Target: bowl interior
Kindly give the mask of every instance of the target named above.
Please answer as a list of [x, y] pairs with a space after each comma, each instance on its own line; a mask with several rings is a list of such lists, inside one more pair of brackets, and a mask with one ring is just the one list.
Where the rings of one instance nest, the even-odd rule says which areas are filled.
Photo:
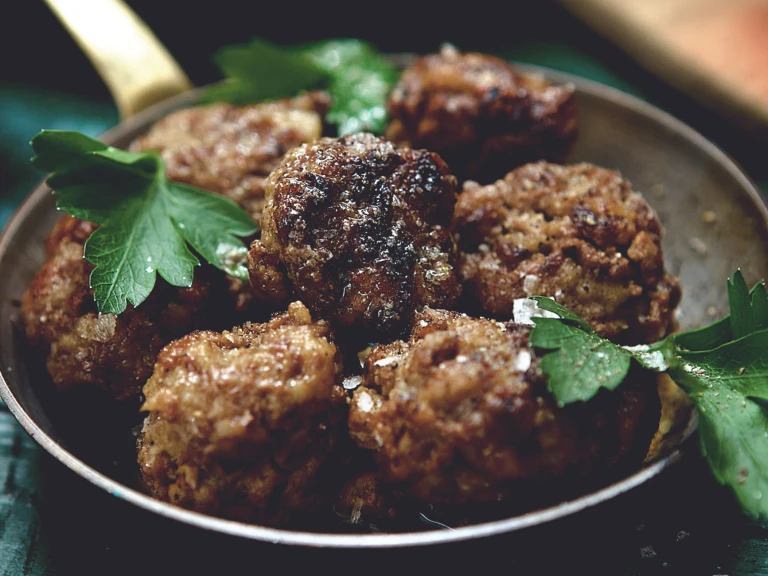
[[[665, 228], [664, 247], [668, 270], [680, 278], [684, 293], [678, 317], [681, 329], [695, 328], [723, 315], [727, 309], [725, 279], [739, 267], [749, 283], [768, 276], [768, 211], [755, 187], [724, 154], [691, 129], [649, 105], [617, 91], [559, 73], [532, 69], [559, 83], [572, 82], [578, 90], [580, 135], [571, 161], [585, 161], [621, 171], [656, 209]], [[451, 530], [436, 530], [416, 533], [360, 535], [323, 534], [271, 529], [211, 518], [161, 503], [132, 489], [134, 469], [106, 465], [94, 455], [110, 445], [108, 436], [96, 442], [87, 427], [63, 424], [68, 402], [50, 395], [50, 384], [39, 356], [32, 354], [25, 345], [18, 321], [18, 301], [43, 260], [42, 241], [58, 217], [53, 196], [42, 185], [32, 193], [9, 222], [0, 244], [0, 393], [23, 426], [44, 448], [88, 480], [143, 507], [183, 521], [219, 531], [274, 542], [328, 546], [397, 546], [461, 540], [510, 531], [564, 516], [613, 497], [641, 483], [662, 470], [680, 455], [674, 453], [625, 479], [586, 495], [520, 516]], [[157, 118], [194, 102], [198, 93], [191, 92], [158, 105], [103, 135], [104, 142], [124, 148]], [[132, 450], [129, 441], [121, 449]]]

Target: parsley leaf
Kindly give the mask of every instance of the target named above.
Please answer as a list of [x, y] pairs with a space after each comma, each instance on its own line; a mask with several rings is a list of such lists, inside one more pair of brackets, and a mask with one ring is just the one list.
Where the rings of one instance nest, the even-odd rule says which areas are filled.
[[594, 333], [591, 327], [582, 319], [578, 315], [561, 305], [551, 298], [539, 296], [534, 296], [529, 299], [536, 302], [537, 308], [548, 312], [552, 312], [567, 322], [574, 323], [584, 331], [590, 333]]
[[386, 99], [397, 80], [397, 70], [387, 61], [369, 44], [356, 40], [347, 39], [321, 42], [307, 46], [302, 50], [311, 61], [328, 75], [329, 79], [327, 90], [334, 97], [334, 102], [326, 117], [327, 121], [338, 126], [339, 135], [343, 135], [363, 131], [383, 134], [387, 122]]
[[289, 48], [280, 47], [255, 37], [248, 44], [224, 47], [215, 54], [215, 62], [227, 79], [222, 83], [208, 89], [203, 97], [205, 102], [224, 101], [236, 104], [244, 104], [279, 98], [292, 97], [302, 90], [325, 89], [334, 99], [325, 121], [338, 126], [339, 135], [362, 131], [382, 133], [386, 125], [386, 99], [397, 78], [397, 70], [369, 44], [353, 39], [332, 40]]
[[768, 330], [760, 330], [709, 351], [680, 352], [680, 363], [672, 368], [669, 374], [678, 385], [685, 390], [698, 410], [701, 449], [716, 479], [731, 488], [744, 509], [754, 517], [768, 518], [768, 414], [761, 402], [768, 400]]
[[731, 326], [733, 321], [736, 325], [737, 337], [756, 329], [768, 328], [768, 296], [764, 281], [754, 286], [751, 292], [747, 293], [746, 283], [741, 272], [737, 270], [727, 284], [729, 299], [729, 304], [735, 312], [708, 326], [679, 334], [674, 337], [677, 345], [690, 351], [711, 350], [734, 339], [734, 331]]
[[732, 335], [736, 339], [761, 329], [768, 327], [768, 296], [763, 282], [756, 285], [751, 293], [748, 291], [746, 283], [741, 273], [738, 269], [727, 283], [730, 312], [730, 320]]
[[632, 357], [631, 353], [604, 339], [595, 332], [578, 316], [550, 299], [541, 297], [534, 297], [539, 308], [558, 314], [560, 319], [538, 317], [532, 318], [535, 323], [535, 327], [530, 336], [530, 342], [535, 347], [554, 351], [544, 356], [541, 363], [542, 369], [548, 377], [548, 388], [560, 406], [577, 401], [586, 401], [593, 397], [601, 387], [612, 390], [621, 384], [628, 373]]
[[207, 89], [203, 99], [207, 102], [224, 101], [240, 105], [267, 100], [295, 96], [298, 92], [319, 87], [326, 77], [326, 73], [301, 53], [290, 51], [255, 37], [247, 45], [234, 45], [221, 48], [214, 56], [214, 62], [228, 80]]
[[730, 341], [733, 337], [731, 329], [730, 315], [721, 319], [714, 323], [704, 327], [679, 334], [674, 337], [676, 344], [680, 347], [691, 351], [710, 350]]
[[738, 270], [728, 282], [730, 315], [707, 327], [667, 338], [650, 346], [621, 347], [603, 339], [576, 315], [549, 299], [535, 297], [539, 307], [557, 314], [558, 319], [534, 317], [535, 326], [530, 336], [532, 345], [550, 351], [541, 360], [542, 369], [548, 377], [548, 386], [560, 405], [589, 400], [602, 386], [613, 390], [623, 381], [633, 360], [648, 370], [667, 373], [688, 395], [698, 410], [701, 449], [716, 479], [731, 488], [745, 511], [754, 517], [768, 519], [768, 293], [762, 281], [749, 291], [742, 275]]
[[237, 278], [247, 281], [248, 273], [244, 262], [247, 249], [237, 237], [247, 236], [257, 231], [254, 222], [238, 206], [228, 199], [188, 186], [168, 181], [162, 159], [155, 153], [134, 154], [113, 148], [77, 132], [61, 131], [42, 131], [30, 142], [36, 154], [32, 161], [35, 166], [51, 174], [46, 183], [58, 195], [57, 208], [75, 217], [98, 223], [99, 227], [86, 242], [84, 256], [94, 267], [90, 280], [99, 312], [119, 314], [125, 310], [128, 301], [136, 307], [147, 298], [153, 289], [157, 273], [172, 286], [191, 287], [195, 266], [200, 263], [187, 244], [208, 262]]

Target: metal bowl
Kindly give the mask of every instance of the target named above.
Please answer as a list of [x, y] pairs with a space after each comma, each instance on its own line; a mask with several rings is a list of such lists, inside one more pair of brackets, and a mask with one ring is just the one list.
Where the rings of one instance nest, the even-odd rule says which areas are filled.
[[[527, 71], [541, 74], [552, 82], [575, 84], [579, 106], [580, 137], [571, 160], [586, 161], [623, 172], [657, 211], [666, 231], [664, 246], [668, 269], [680, 278], [684, 292], [678, 320], [682, 329], [703, 325], [726, 313], [725, 279], [739, 266], [749, 282], [768, 276], [768, 209], [761, 194], [734, 162], [697, 132], [655, 107], [616, 90], [586, 80], [538, 68], [520, 66]], [[32, 362], [18, 326], [18, 301], [43, 261], [43, 240], [58, 217], [50, 191], [42, 184], [27, 198], [11, 218], [0, 241], [0, 396], [29, 434], [52, 455], [82, 477], [115, 496], [157, 514], [206, 529], [267, 542], [322, 547], [378, 548], [415, 546], [462, 541], [506, 533], [556, 520], [605, 502], [651, 479], [681, 458], [680, 446], [624, 479], [580, 497], [514, 517], [447, 530], [383, 534], [332, 534], [275, 529], [214, 518], [167, 504], [131, 488], [96, 466], [78, 447], [70, 429], [57, 424], [63, 405], [44, 401], [46, 383], [38, 362]], [[121, 148], [146, 131], [154, 121], [172, 111], [195, 103], [200, 93], [193, 90], [151, 108], [103, 134], [102, 141]]]

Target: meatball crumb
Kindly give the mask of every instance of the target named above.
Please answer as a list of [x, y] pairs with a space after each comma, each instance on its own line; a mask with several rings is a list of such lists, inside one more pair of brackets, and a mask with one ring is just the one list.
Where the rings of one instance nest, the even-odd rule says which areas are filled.
[[349, 523], [356, 524], [372, 520], [376, 521], [394, 519], [398, 514], [399, 495], [393, 493], [381, 482], [376, 473], [368, 471], [360, 474], [352, 478], [343, 484], [334, 506], [336, 513], [348, 519]]

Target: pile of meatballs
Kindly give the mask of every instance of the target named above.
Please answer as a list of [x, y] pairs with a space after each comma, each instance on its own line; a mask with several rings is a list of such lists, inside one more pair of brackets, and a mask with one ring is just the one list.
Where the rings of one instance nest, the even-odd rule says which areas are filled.
[[416, 507], [484, 506], [521, 501], [528, 488], [609, 476], [640, 466], [659, 425], [660, 404], [655, 381], [634, 373], [615, 391], [603, 390], [591, 401], [560, 408], [548, 391], [538, 351], [529, 344], [530, 325], [515, 322], [514, 310], [529, 295], [549, 296], [583, 317], [600, 334], [622, 345], [656, 342], [672, 331], [681, 288], [665, 270], [659, 220], [646, 202], [619, 173], [588, 164], [562, 165], [577, 135], [574, 89], [521, 74], [503, 60], [449, 48], [417, 59], [404, 71], [387, 104], [391, 120], [385, 138], [364, 133], [324, 138], [323, 116], [331, 102], [325, 93], [308, 93], [289, 100], [245, 106], [218, 104], [182, 110], [160, 120], [131, 149], [157, 151], [163, 156], [169, 177], [225, 196], [239, 203], [261, 227], [248, 253], [250, 285], [203, 265], [190, 288], [174, 288], [160, 280], [148, 300], [118, 316], [98, 314], [88, 280], [92, 266], [83, 259], [83, 244], [97, 226], [65, 215], [45, 242], [47, 259], [24, 295], [21, 310], [29, 340], [47, 355], [47, 369], [60, 395], [74, 389], [108, 397], [116, 405], [140, 405], [143, 422], [138, 439], [138, 465], [145, 490], [157, 498], [199, 512], [258, 524], [289, 526], [330, 510], [353, 522], [381, 522]]

